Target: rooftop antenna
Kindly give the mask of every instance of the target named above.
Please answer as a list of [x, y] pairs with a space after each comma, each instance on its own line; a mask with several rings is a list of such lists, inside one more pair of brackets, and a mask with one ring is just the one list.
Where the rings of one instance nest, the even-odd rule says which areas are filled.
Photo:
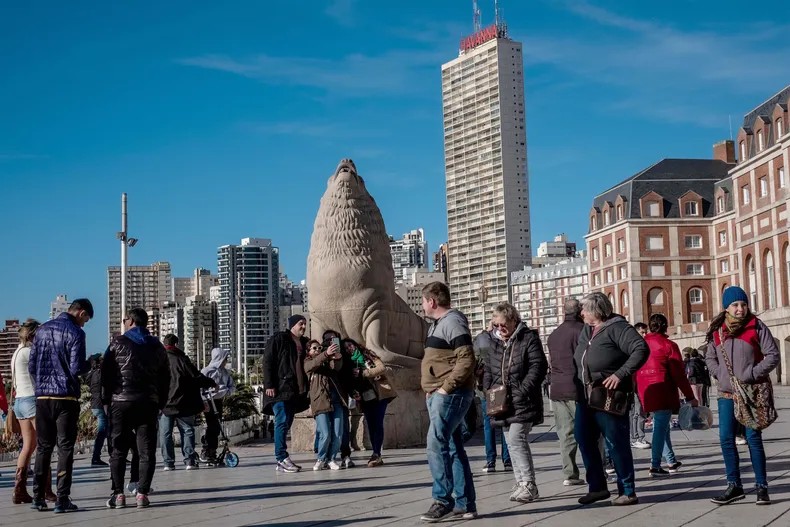
[[481, 16], [477, 1], [478, 0], [473, 0], [473, 24], [475, 33], [482, 29], [481, 24]]
[[498, 36], [503, 37], [507, 37], [507, 26], [504, 20], [504, 16], [502, 10], [500, 9], [498, 0], [494, 0], [495, 20], [495, 26], [497, 29]]
[[494, 0], [495, 19], [495, 23], [498, 28], [500, 24], [500, 12], [498, 2], [498, 0]]

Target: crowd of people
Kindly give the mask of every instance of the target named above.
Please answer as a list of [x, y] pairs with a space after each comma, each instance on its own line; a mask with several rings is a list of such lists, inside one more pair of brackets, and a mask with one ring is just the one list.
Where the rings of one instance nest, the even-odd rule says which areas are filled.
[[[617, 483], [613, 506], [638, 504], [632, 448], [651, 448], [649, 477], [665, 477], [681, 470], [671, 440], [672, 418], [684, 403], [693, 408], [705, 403], [712, 378], [718, 385], [719, 438], [726, 471], [727, 489], [710, 501], [722, 505], [744, 498], [736, 439], [743, 432], [756, 478], [756, 504], [770, 504], [761, 427], [750, 423], [739, 433], [738, 387], [765, 382], [780, 358], [769, 329], [749, 310], [747, 293], [733, 286], [723, 293], [723, 310], [711, 323], [701, 352], [691, 349], [686, 358], [667, 334], [668, 322], [664, 314], [652, 314], [646, 324], [633, 325], [616, 313], [605, 294], [594, 293], [564, 302], [565, 321], [548, 337], [548, 359], [536, 330], [527, 327], [514, 305], [504, 302], [494, 307], [489, 328], [473, 340], [466, 316], [451, 306], [449, 288], [437, 281], [422, 289], [422, 308], [430, 322], [420, 374], [429, 420], [426, 442], [433, 503], [420, 520], [430, 522], [473, 519], [478, 516], [475, 487], [464, 443], [471, 434], [466, 419], [477, 390], [481, 392], [486, 460], [483, 472], [496, 472], [497, 436], [500, 432], [502, 468], [513, 473], [512, 502], [529, 503], [541, 497], [528, 438], [533, 427], [543, 423], [545, 386], [549, 385], [565, 486], [588, 485], [578, 502], [584, 505], [611, 498], [608, 483]], [[113, 338], [105, 354], [86, 362], [84, 325], [94, 316], [91, 302], [80, 298], [61, 316], [40, 325], [30, 319], [19, 329], [20, 344], [12, 359], [13, 409], [20, 422], [23, 442], [12, 500], [44, 511], [54, 501], [56, 513], [78, 510], [69, 497], [82, 377], [91, 387], [91, 408], [98, 422], [91, 465], [106, 466], [101, 456], [106, 440], [113, 489], [106, 506], [117, 509], [126, 506], [125, 492], [133, 491], [138, 508], [148, 507], [159, 439], [164, 470], [176, 469], [172, 427], [180, 429], [184, 469], [215, 463], [224, 397], [235, 389], [227, 364], [229, 351], [213, 349], [211, 362], [201, 373], [177, 346], [178, 338], [168, 334], [161, 342], [147, 331], [148, 316], [143, 309], [128, 310], [122, 335]], [[386, 366], [375, 352], [329, 328], [317, 339], [306, 338], [307, 319], [297, 314], [288, 319], [287, 329], [272, 336], [264, 351], [264, 412], [274, 417], [274, 469], [282, 474], [301, 471], [288, 452], [287, 438], [296, 414], [309, 408], [315, 421], [315, 471], [351, 468], [351, 415], [354, 411], [363, 413], [373, 451], [366, 466], [381, 467], [387, 405], [397, 396]], [[196, 454], [194, 429], [201, 412], [205, 412], [206, 432], [203, 453]], [[27, 494], [26, 479], [34, 448], [36, 452], [33, 496]], [[53, 493], [50, 463], [55, 444], [58, 448], [57, 487]], [[644, 420], [649, 414], [652, 422], [652, 445], [644, 439]], [[132, 455], [130, 487], [124, 487], [129, 451]], [[216, 410], [206, 411], [205, 398], [213, 398]], [[584, 480], [576, 458], [581, 452]]]

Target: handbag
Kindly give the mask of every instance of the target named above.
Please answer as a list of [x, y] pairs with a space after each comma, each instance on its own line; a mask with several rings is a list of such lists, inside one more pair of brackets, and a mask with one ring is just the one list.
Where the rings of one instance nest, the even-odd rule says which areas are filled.
[[[585, 363], [584, 372], [586, 388], [587, 402], [588, 407], [594, 410], [617, 416], [626, 416], [629, 412], [631, 400], [630, 393], [622, 390], [610, 389], [604, 387], [601, 380], [594, 383], [590, 374], [589, 368], [586, 364], [586, 351], [585, 353]], [[587, 346], [588, 352], [591, 341], [591, 339]]]
[[[511, 404], [510, 389], [508, 383], [508, 375], [512, 360], [512, 350], [511, 342], [508, 342], [503, 355], [502, 364], [502, 384], [493, 386], [486, 392], [486, 416], [495, 418], [500, 417], [508, 413], [511, 408]], [[507, 368], [505, 368], [505, 360], [509, 350], [510, 352]]]
[[754, 430], [761, 430], [771, 425], [778, 417], [774, 402], [772, 383], [769, 379], [752, 384], [742, 383], [734, 374], [732, 364], [724, 348], [723, 332], [720, 327], [719, 333], [721, 352], [728, 371], [733, 389], [734, 412], [736, 420], [743, 425]]
[[5, 434], [8, 436], [17, 435], [21, 435], [21, 427], [19, 421], [16, 416], [14, 412], [12, 407], [9, 407], [5, 423]]

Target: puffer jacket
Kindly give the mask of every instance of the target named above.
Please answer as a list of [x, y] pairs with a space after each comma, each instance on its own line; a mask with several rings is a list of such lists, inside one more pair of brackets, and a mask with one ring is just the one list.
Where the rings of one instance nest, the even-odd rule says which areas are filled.
[[538, 333], [520, 323], [505, 347], [495, 346], [487, 356], [484, 375], [484, 385], [489, 387], [503, 384], [503, 362], [506, 369], [510, 363], [506, 380], [510, 390], [511, 409], [509, 413], [503, 416], [490, 419], [495, 426], [507, 426], [514, 423], [529, 423], [536, 425], [543, 423], [543, 401], [541, 387], [547, 373], [548, 365]]
[[167, 404], [163, 410], [163, 414], [170, 416], [188, 417], [201, 413], [204, 407], [200, 389], [216, 386], [216, 382], [201, 374], [183, 351], [175, 346], [165, 346], [167, 353], [171, 378]]
[[113, 338], [102, 362], [101, 373], [104, 404], [127, 402], [152, 402], [162, 409], [167, 404], [170, 381], [169, 363], [163, 345], [144, 328], [133, 327], [122, 335]]
[[343, 359], [330, 359], [324, 351], [313, 357], [307, 357], [304, 362], [305, 371], [310, 377], [309, 383], [310, 407], [313, 416], [334, 411], [334, 407], [331, 398], [331, 391], [335, 390], [338, 394], [343, 405], [347, 408], [348, 394], [341, 380], [341, 372], [343, 368]]
[[620, 380], [617, 390], [633, 393], [634, 387], [632, 377], [647, 360], [649, 355], [649, 350], [644, 338], [621, 316], [616, 314], [601, 323], [593, 336], [593, 327], [586, 324], [582, 331], [574, 357], [581, 386], [587, 384], [587, 374], [595, 385], [613, 374]]
[[670, 410], [674, 413], [678, 412], [680, 405], [678, 390], [682, 391], [687, 400], [694, 399], [694, 395], [685, 374], [682, 358], [678, 345], [665, 335], [658, 333], [650, 333], [644, 337], [650, 351], [648, 359], [635, 376], [636, 385], [643, 412], [648, 413], [661, 410]]
[[732, 385], [727, 367], [722, 354], [726, 353], [732, 366], [735, 377], [742, 382], [750, 384], [767, 379], [770, 372], [777, 367], [780, 359], [779, 351], [770, 330], [756, 317], [750, 314], [750, 318], [739, 332], [734, 335], [724, 333], [723, 346], [719, 332], [714, 333], [712, 342], [709, 342], [706, 354], [706, 361], [710, 374], [719, 381], [718, 388], [719, 392], [732, 393]]
[[565, 315], [564, 322], [549, 335], [547, 342], [550, 357], [552, 378], [550, 389], [550, 398], [554, 401], [573, 401], [577, 400], [579, 390], [577, 373], [574, 361], [574, 353], [578, 344], [579, 337], [585, 325], [576, 315]]
[[214, 348], [212, 351], [212, 357], [209, 365], [202, 369], [201, 372], [205, 377], [214, 381], [218, 388], [213, 395], [213, 400], [220, 400], [228, 395], [232, 395], [235, 391], [235, 383], [229, 371], [223, 364], [229, 357], [231, 351], [221, 348]]
[[84, 332], [69, 313], [62, 313], [56, 318], [45, 323], [37, 328], [31, 348], [28, 369], [34, 383], [36, 397], [66, 397], [80, 399], [80, 376], [88, 371], [89, 365], [86, 359], [86, 344]]
[[93, 368], [86, 377], [90, 387], [91, 399], [90, 398], [91, 409], [103, 409], [102, 390], [102, 381], [100, 368]]

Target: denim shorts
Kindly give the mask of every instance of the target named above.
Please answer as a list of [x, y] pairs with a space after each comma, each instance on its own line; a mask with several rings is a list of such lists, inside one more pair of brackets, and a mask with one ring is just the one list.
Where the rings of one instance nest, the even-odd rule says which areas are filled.
[[16, 397], [13, 406], [14, 413], [18, 419], [29, 419], [35, 417], [36, 413], [36, 396], [28, 396], [26, 397]]

